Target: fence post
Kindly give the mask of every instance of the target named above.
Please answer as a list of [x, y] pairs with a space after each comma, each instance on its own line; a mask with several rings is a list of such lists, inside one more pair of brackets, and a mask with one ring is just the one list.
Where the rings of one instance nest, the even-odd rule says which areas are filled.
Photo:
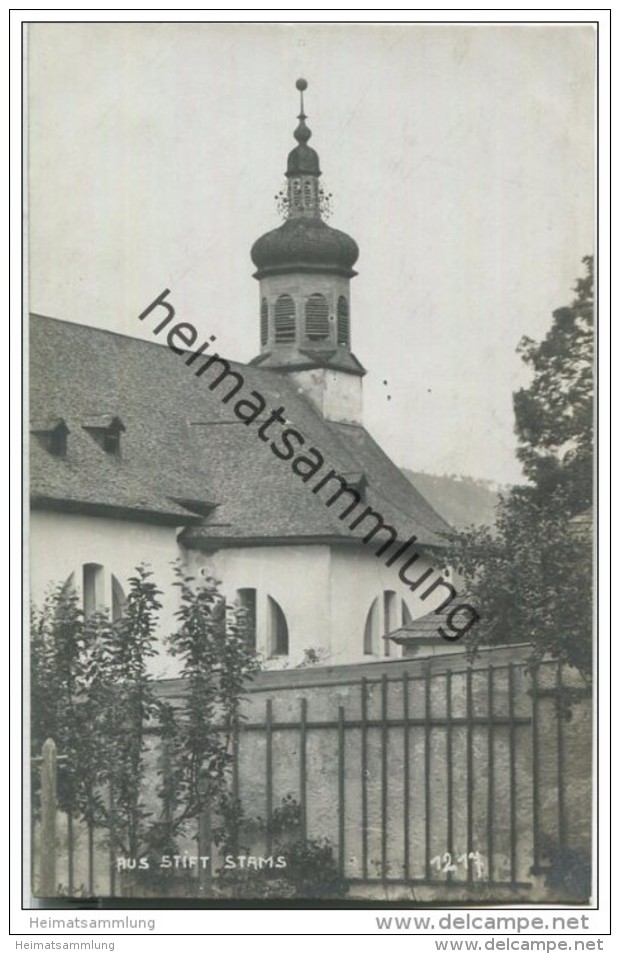
[[41, 818], [40, 841], [40, 872], [39, 895], [43, 897], [51, 897], [56, 895], [56, 823], [57, 801], [56, 795], [57, 777], [57, 768], [56, 745], [52, 739], [47, 739], [42, 747], [41, 778]]
[[207, 856], [208, 860], [203, 868], [202, 859], [199, 863], [198, 873], [199, 885], [204, 886], [210, 884], [212, 879], [213, 865], [212, 853], [213, 841], [213, 835], [210, 796], [210, 790], [209, 777], [205, 774], [201, 774], [198, 784], [198, 790], [203, 806], [198, 819], [198, 854], [201, 859]]

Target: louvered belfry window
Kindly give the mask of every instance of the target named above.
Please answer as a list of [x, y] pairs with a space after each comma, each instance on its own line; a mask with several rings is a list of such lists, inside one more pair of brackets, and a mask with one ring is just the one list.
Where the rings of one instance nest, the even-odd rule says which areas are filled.
[[292, 298], [288, 294], [283, 294], [276, 300], [275, 307], [275, 342], [291, 342], [295, 341], [295, 306]]
[[328, 306], [325, 297], [321, 294], [314, 294], [306, 301], [305, 312], [305, 320], [306, 336], [311, 340], [315, 341], [328, 339], [329, 335]]
[[263, 298], [261, 302], [260, 317], [260, 337], [261, 345], [263, 346], [267, 343], [268, 337], [268, 306], [267, 299]]
[[338, 344], [349, 345], [349, 308], [347, 299], [341, 295], [338, 300], [337, 309], [337, 340]]

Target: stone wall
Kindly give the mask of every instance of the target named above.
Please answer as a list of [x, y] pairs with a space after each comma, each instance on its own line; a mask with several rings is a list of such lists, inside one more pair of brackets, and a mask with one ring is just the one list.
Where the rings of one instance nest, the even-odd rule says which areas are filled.
[[[529, 646], [483, 649], [470, 668], [464, 652], [345, 666], [326, 666], [259, 672], [250, 687], [244, 707], [233, 786], [247, 816], [237, 850], [259, 857], [282, 853], [297, 839], [329, 840], [351, 898], [479, 903], [498, 902], [586, 902], [591, 845], [591, 698], [578, 673], [545, 662], [534, 676], [525, 666]], [[110, 892], [110, 856], [106, 832], [94, 832], [93, 892], [102, 897]], [[73, 826], [74, 858], [72, 879], [75, 891], [85, 893], [89, 880], [86, 828], [75, 821]], [[209, 853], [212, 877], [223, 863], [216, 846], [205, 846], [205, 834], [218, 818], [202, 819], [202, 841], [196, 841], [198, 826], [193, 822], [179, 851], [192, 855]], [[156, 733], [150, 736], [145, 795], [156, 811], [157, 769], [162, 767], [162, 751]], [[57, 869], [60, 895], [68, 892], [67, 818], [58, 816]], [[178, 888], [183, 897], [210, 897], [204, 871], [179, 871]], [[171, 702], [182, 703], [183, 685], [179, 679], [159, 682], [160, 693]], [[295, 826], [273, 829], [284, 803], [294, 807]], [[115, 891], [127, 893], [127, 879], [117, 873]], [[39, 862], [35, 827], [34, 883]], [[137, 894], [149, 890], [142, 882]]]
[[[504, 899], [550, 897], [544, 885], [551, 866], [557, 881], [558, 867], [586, 864], [590, 854], [591, 790], [591, 710], [589, 694], [577, 672], [562, 669], [561, 706], [556, 663], [543, 663], [534, 682], [524, 663], [529, 647], [517, 646], [481, 651], [470, 670], [465, 653], [346, 666], [308, 668], [258, 674], [248, 695], [239, 741], [238, 792], [247, 814], [266, 823], [290, 796], [303, 807], [307, 837], [329, 839], [354, 892], [383, 897], [386, 890], [399, 897], [422, 897]], [[258, 854], [270, 850], [257, 825], [246, 836]], [[177, 698], [182, 687], [172, 682], [164, 687], [169, 699]], [[564, 900], [570, 900], [574, 888], [567, 887]]]

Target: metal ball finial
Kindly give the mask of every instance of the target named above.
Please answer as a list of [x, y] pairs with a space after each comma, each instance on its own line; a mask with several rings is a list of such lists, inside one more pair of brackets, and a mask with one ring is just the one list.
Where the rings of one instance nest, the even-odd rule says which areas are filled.
[[301, 92], [305, 91], [307, 88], [308, 84], [306, 80], [302, 78], [299, 78], [296, 82], [296, 88]]

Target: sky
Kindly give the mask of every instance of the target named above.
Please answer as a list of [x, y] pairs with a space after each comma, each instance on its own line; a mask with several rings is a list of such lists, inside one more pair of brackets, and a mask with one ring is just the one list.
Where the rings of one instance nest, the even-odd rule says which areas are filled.
[[570, 302], [583, 257], [594, 250], [595, 32], [588, 24], [308, 24], [41, 23], [30, 25], [27, 40], [27, 169], [28, 292], [30, 311], [153, 340], [136, 317], [167, 287], [179, 319], [195, 324], [205, 338], [216, 334], [221, 355], [247, 362], [259, 352], [259, 296], [249, 252], [256, 237], [281, 224], [274, 197], [281, 188], [299, 107], [296, 78], [309, 81], [304, 104], [323, 172], [322, 185], [333, 195], [330, 225], [352, 234], [361, 249], [350, 297], [353, 350], [368, 372], [364, 380], [365, 425], [398, 465], [435, 474], [455, 473], [507, 483], [522, 479], [516, 456], [511, 393], [530, 379], [515, 349], [524, 334], [539, 341], [550, 327], [553, 309]]

